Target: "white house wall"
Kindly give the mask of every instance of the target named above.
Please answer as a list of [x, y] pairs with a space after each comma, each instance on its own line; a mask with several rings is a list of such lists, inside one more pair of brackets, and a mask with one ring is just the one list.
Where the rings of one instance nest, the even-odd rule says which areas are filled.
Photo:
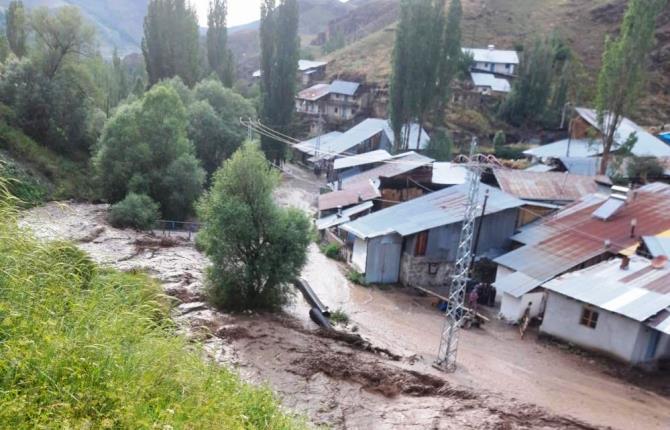
[[355, 270], [361, 273], [365, 273], [366, 269], [367, 249], [367, 241], [359, 238], [355, 238], [353, 248], [353, 252], [352, 259], [351, 263]]
[[544, 292], [538, 292], [536, 293], [528, 293], [518, 298], [506, 293], [502, 293], [500, 313], [501, 317], [506, 321], [513, 323], [518, 321], [523, 315], [528, 304], [532, 302], [530, 313], [530, 317], [536, 317], [540, 315], [543, 309], [544, 299]]
[[641, 359], [646, 349], [647, 344], [641, 331], [645, 330], [641, 323], [628, 318], [599, 308], [598, 322], [595, 328], [591, 328], [581, 325], [580, 321], [584, 304], [578, 301], [553, 292], [548, 292], [547, 302], [543, 322], [540, 328], [542, 332], [586, 348], [607, 353], [627, 362], [636, 363]]

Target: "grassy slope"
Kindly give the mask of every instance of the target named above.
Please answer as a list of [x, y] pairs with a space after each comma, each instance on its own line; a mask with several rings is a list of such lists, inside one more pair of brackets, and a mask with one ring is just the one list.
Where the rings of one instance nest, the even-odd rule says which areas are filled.
[[94, 199], [94, 194], [90, 176], [89, 166], [84, 162], [75, 162], [59, 155], [32, 140], [21, 131], [0, 120], [0, 176], [9, 177], [21, 181], [21, 184], [12, 184], [12, 191], [20, 198], [28, 203], [38, 203], [46, 199]]
[[[510, 49], [539, 35], [546, 35], [556, 31], [568, 41], [586, 67], [593, 82], [597, 76], [606, 34], [614, 33], [617, 29], [619, 16], [612, 12], [608, 20], [595, 19], [593, 11], [605, 5], [622, 5], [621, 0], [592, 0], [587, 2], [579, 0], [463, 0], [464, 16], [462, 27], [464, 46], [482, 47], [492, 43], [503, 49]], [[394, 38], [393, 25], [331, 54], [328, 58], [332, 62], [328, 70], [331, 76], [344, 75], [363, 76], [367, 81], [383, 85], [388, 82], [391, 70], [391, 60]], [[653, 95], [646, 97], [642, 104], [642, 109], [638, 117], [642, 122], [652, 122], [656, 120], [670, 121], [670, 97], [661, 95], [655, 90]], [[659, 71], [650, 76], [651, 85], [664, 81], [663, 73]], [[655, 104], [655, 109], [650, 108], [651, 103]], [[591, 81], [586, 87], [593, 87]]]
[[168, 314], [168, 306], [157, 285], [142, 274], [126, 274], [98, 268], [74, 246], [66, 243], [40, 244], [18, 229], [7, 206], [3, 205], [0, 186], [0, 337], [0, 427], [18, 429], [49, 428], [80, 428], [239, 429], [243, 428], [284, 429], [302, 427], [282, 412], [269, 390], [250, 387], [229, 371], [203, 360], [201, 351], [176, 333]]

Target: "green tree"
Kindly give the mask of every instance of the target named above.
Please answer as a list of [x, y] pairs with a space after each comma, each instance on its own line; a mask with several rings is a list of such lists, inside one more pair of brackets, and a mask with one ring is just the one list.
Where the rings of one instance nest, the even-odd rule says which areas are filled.
[[192, 86], [197, 82], [199, 65], [199, 32], [196, 11], [187, 0], [150, 0], [147, 14], [144, 21], [144, 37], [142, 43], [142, 52], [144, 56], [149, 83], [152, 86], [163, 79], [179, 76], [188, 86]]
[[615, 142], [616, 131], [624, 117], [633, 113], [644, 86], [646, 69], [648, 65], [647, 57], [653, 45], [657, 16], [666, 4], [666, 0], [631, 0], [628, 5], [619, 35], [616, 39], [607, 39], [597, 86], [596, 107], [603, 137], [603, 152], [600, 173], [605, 174]]
[[0, 35], [0, 63], [4, 63], [8, 57], [10, 52], [8, 41], [6, 37], [4, 35]]
[[451, 0], [446, 19], [446, 24], [444, 27], [443, 44], [440, 56], [440, 60], [438, 74], [437, 97], [437, 112], [441, 121], [447, 104], [451, 90], [451, 84], [461, 71], [465, 56], [462, 51], [462, 31], [461, 31], [462, 9], [461, 0]]
[[501, 130], [500, 130], [495, 133], [493, 141], [493, 145], [494, 149], [502, 148], [506, 143], [506, 138], [505, 133]]
[[198, 198], [206, 175], [193, 155], [193, 146], [187, 137], [187, 113], [175, 90], [165, 85], [157, 85], [144, 95], [141, 99], [130, 104], [121, 106], [106, 124], [99, 142], [94, 164], [103, 197], [112, 202], [119, 202], [130, 192], [147, 195], [160, 204], [163, 216], [172, 219], [184, 219], [191, 211], [193, 202]]
[[[299, 22], [298, 5], [296, 0], [282, 0], [280, 5], [276, 8], [274, 0], [264, 0], [261, 6], [261, 25], [260, 32], [261, 54], [261, 105], [260, 116], [263, 123], [284, 134], [289, 134], [293, 117], [296, 88], [296, 77], [300, 42], [298, 34], [298, 26]], [[284, 161], [286, 154], [286, 144], [277, 140], [262, 135], [261, 146], [268, 159], [275, 163], [280, 163]]]
[[273, 200], [273, 192], [279, 181], [279, 174], [268, 164], [261, 151], [252, 143], [247, 143], [230, 158], [216, 174], [212, 188], [199, 202], [198, 213], [203, 225], [197, 239], [213, 263], [209, 273], [209, 299], [215, 306], [230, 309], [276, 309], [286, 302], [290, 291], [289, 283], [297, 277], [306, 261], [306, 252], [310, 242], [310, 225], [306, 216], [298, 210], [279, 208]]
[[34, 10], [32, 14], [31, 24], [36, 37], [40, 60], [45, 76], [50, 80], [54, 78], [59, 70], [71, 59], [77, 59], [91, 54], [94, 47], [95, 29], [86, 23], [78, 8], [74, 6], [65, 6], [51, 12], [47, 7], [41, 7]]
[[551, 95], [553, 78], [554, 56], [550, 45], [546, 40], [536, 39], [531, 49], [525, 49], [525, 58], [521, 65], [518, 78], [514, 82], [512, 90], [500, 107], [500, 116], [515, 126], [526, 125], [543, 118]]
[[227, 28], [226, 24], [227, 16], [227, 0], [210, 0], [208, 18], [207, 41], [207, 56], [210, 68], [216, 73], [222, 83], [228, 88], [232, 87], [233, 79], [230, 72], [231, 68], [232, 55], [227, 47]]
[[28, 30], [27, 15], [22, 0], [15, 0], [10, 2], [6, 14], [6, 25], [5, 27], [7, 40], [11, 51], [18, 57], [20, 58], [27, 54], [27, 42]]
[[453, 141], [448, 133], [444, 130], [441, 129], [436, 131], [427, 146], [425, 153], [428, 157], [432, 158], [440, 162], [449, 161], [452, 159]]
[[658, 180], [664, 176], [665, 169], [657, 157], [638, 157], [634, 156], [628, 159], [627, 167], [626, 167], [628, 178], [642, 184], [645, 184], [651, 181]]
[[154, 227], [160, 216], [159, 205], [148, 196], [131, 192], [121, 201], [110, 208], [109, 215], [109, 221], [112, 226], [119, 228], [134, 228], [140, 230], [148, 230]]

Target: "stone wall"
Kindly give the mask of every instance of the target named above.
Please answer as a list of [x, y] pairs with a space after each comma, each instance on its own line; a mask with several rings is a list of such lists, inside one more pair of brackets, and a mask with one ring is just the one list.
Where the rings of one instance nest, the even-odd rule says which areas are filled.
[[401, 257], [400, 276], [400, 282], [406, 286], [417, 286], [429, 288], [441, 287], [450, 284], [451, 280], [450, 276], [453, 270], [453, 264], [424, 257], [413, 256], [407, 253], [403, 253]]

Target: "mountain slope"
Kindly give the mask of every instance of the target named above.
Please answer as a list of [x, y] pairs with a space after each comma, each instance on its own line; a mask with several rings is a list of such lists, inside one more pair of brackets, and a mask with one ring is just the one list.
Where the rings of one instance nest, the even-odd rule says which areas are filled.
[[[464, 14], [462, 29], [464, 46], [481, 47], [493, 44], [503, 49], [511, 49], [538, 36], [543, 36], [555, 31], [564, 37], [584, 64], [590, 80], [588, 87], [593, 87], [600, 65], [606, 35], [615, 35], [625, 11], [626, 0], [592, 0], [587, 2], [580, 0], [463, 0]], [[393, 24], [327, 56], [330, 61], [329, 72], [331, 76], [353, 75], [381, 85], [387, 84], [390, 77], [392, 52], [395, 34]], [[670, 122], [670, 3], [659, 18], [656, 36], [657, 45], [650, 59], [649, 93], [641, 102], [637, 118], [641, 123]]]

